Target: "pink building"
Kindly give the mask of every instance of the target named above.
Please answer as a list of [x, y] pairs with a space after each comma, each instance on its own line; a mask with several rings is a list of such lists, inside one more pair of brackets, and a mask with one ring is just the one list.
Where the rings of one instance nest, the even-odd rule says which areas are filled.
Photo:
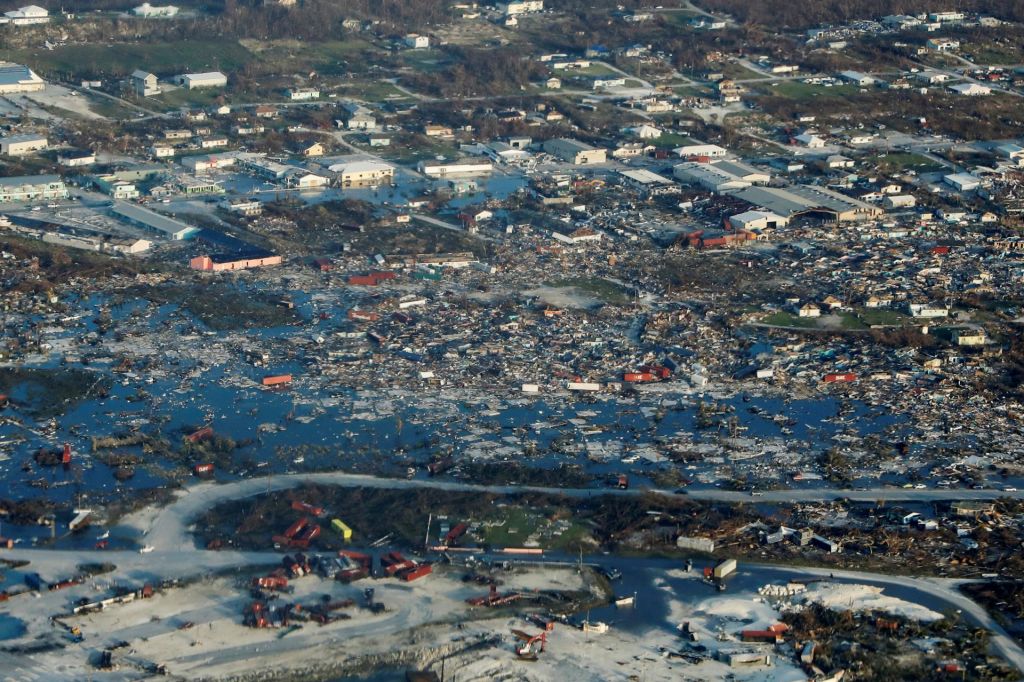
[[277, 255], [269, 255], [261, 257], [228, 260], [223, 257], [205, 255], [196, 257], [190, 260], [190, 268], [194, 270], [214, 272], [238, 270], [269, 266], [282, 264], [282, 258]]

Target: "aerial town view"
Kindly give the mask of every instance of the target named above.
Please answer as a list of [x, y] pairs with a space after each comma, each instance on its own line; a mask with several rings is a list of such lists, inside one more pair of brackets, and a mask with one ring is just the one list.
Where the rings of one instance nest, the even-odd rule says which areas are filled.
[[454, 0], [175, 0], [177, 4], [72, 0], [0, 10], [0, 682], [170, 679], [245, 682], [803, 682], [1024, 680], [1024, 2], [1020, 0], [657, 0], [504, 0], [491, 4]]

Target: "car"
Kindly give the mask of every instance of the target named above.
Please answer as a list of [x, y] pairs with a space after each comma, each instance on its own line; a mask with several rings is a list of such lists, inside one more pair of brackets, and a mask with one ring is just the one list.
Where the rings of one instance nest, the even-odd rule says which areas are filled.
[[1005, 487], [1004, 490], [1006, 492], [1016, 492], [1019, 490], [1015, 487], [1011, 486], [1007, 487]]
[[139, 554], [144, 554], [152, 552], [155, 548], [151, 545], [147, 545], [143, 547], [139, 550]]
[[928, 487], [924, 484], [922, 483], [918, 483], [914, 485], [914, 488], [918, 490], [926, 489]]

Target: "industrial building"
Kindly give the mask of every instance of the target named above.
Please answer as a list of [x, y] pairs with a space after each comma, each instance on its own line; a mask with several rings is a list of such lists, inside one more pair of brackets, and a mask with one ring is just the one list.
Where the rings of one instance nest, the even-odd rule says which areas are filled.
[[36, 134], [21, 134], [0, 138], [0, 153], [6, 156], [21, 156], [30, 154], [37, 151], [44, 150], [48, 147], [48, 141], [45, 136]]
[[727, 150], [717, 145], [709, 144], [697, 144], [683, 146], [673, 149], [674, 153], [683, 158], [695, 158], [706, 157], [710, 159], [723, 158], [727, 155]]
[[490, 173], [493, 169], [493, 164], [485, 162], [466, 162], [442, 163], [423, 161], [418, 166], [419, 172], [427, 176], [441, 178], [449, 176], [467, 176], [482, 175]]
[[0, 62], [0, 95], [42, 91], [45, 86], [45, 82], [29, 68], [25, 66], [7, 62]]
[[643, 169], [630, 169], [619, 172], [626, 184], [649, 196], [679, 192], [679, 188], [673, 181], [649, 170]]
[[796, 185], [783, 188], [749, 187], [737, 190], [731, 195], [763, 210], [788, 218], [806, 214], [822, 214], [837, 222], [852, 222], [873, 219], [884, 214], [881, 208], [825, 188], [813, 185]]
[[687, 184], [699, 186], [718, 193], [751, 187], [752, 183], [719, 168], [717, 164], [687, 162], [675, 166], [673, 172], [676, 178]]
[[4, 13], [4, 23], [9, 23], [16, 26], [40, 24], [49, 22], [48, 10], [39, 6], [29, 5], [10, 11]]
[[757, 211], [755, 210], [742, 213], [729, 217], [729, 224], [734, 228], [740, 230], [758, 230], [771, 229], [788, 226], [789, 218], [766, 211]]
[[59, 176], [53, 175], [40, 175], [38, 176], [20, 176], [0, 178], [0, 203], [23, 202], [29, 201], [63, 199], [68, 198], [68, 190]]
[[336, 175], [339, 186], [344, 187], [391, 184], [394, 178], [394, 167], [383, 162], [370, 160], [358, 160], [334, 164], [327, 169]]
[[194, 173], [199, 173], [235, 166], [237, 159], [237, 155], [229, 152], [221, 154], [207, 154], [184, 157], [180, 160], [180, 164]]
[[597, 148], [579, 141], [565, 138], [546, 140], [543, 145], [544, 151], [574, 165], [586, 165], [603, 163], [607, 160], [606, 150]]
[[190, 269], [208, 272], [216, 272], [248, 269], [278, 265], [282, 263], [282, 256], [266, 253], [241, 256], [237, 254], [223, 255], [203, 255], [190, 259]]
[[220, 72], [203, 72], [205, 73], [185, 74], [177, 78], [185, 88], [190, 90], [202, 88], [223, 87], [227, 86], [227, 76]]
[[200, 232], [198, 228], [138, 206], [125, 203], [117, 203], [111, 208], [111, 212], [117, 217], [129, 223], [161, 234], [167, 238], [174, 240], [185, 240]]

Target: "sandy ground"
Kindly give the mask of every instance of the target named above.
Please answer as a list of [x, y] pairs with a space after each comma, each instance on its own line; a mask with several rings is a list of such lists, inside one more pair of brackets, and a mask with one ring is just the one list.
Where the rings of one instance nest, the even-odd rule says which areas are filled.
[[[348, 585], [310, 575], [292, 581], [295, 593], [282, 595], [280, 601], [313, 604], [328, 594], [332, 600], [351, 599], [361, 603], [364, 587], [374, 587], [376, 600], [385, 604], [388, 610], [378, 615], [356, 607], [343, 610], [352, 618], [325, 625], [307, 623], [299, 630], [285, 634], [284, 628], [255, 629], [242, 626], [242, 612], [250, 602], [246, 576], [217, 577], [156, 594], [153, 598], [110, 607], [100, 612], [66, 619], [67, 624], [80, 626], [85, 641], [62, 652], [37, 656], [41, 669], [53, 669], [62, 661], [85, 661], [91, 653], [122, 641], [129, 643], [117, 653], [124, 671], [150, 663], [164, 663], [173, 674], [188, 678], [229, 676], [253, 670], [253, 657], [259, 657], [261, 669], [294, 669], [307, 667], [311, 661], [344, 662], [367, 656], [385, 655], [397, 649], [443, 645], [455, 639], [493, 636], [496, 630], [509, 639], [508, 655], [514, 644], [509, 628], [537, 629], [522, 619], [483, 624], [473, 622], [492, 613], [466, 604], [466, 598], [486, 594], [487, 588], [461, 582], [462, 570], [440, 567], [434, 574], [409, 584], [390, 579], [366, 580]], [[519, 569], [501, 574], [502, 590], [531, 591], [544, 589], [585, 590], [584, 579], [571, 568], [545, 567], [541, 569]]]
[[35, 118], [47, 119], [56, 118], [54, 114], [47, 111], [44, 107], [56, 108], [61, 109], [87, 119], [104, 119], [104, 117], [91, 110], [89, 106], [89, 100], [85, 96], [74, 94], [72, 90], [61, 86], [48, 83], [43, 91], [8, 97], [13, 102], [26, 108], [29, 115]]
[[875, 610], [923, 622], [942, 620], [942, 615], [926, 607], [882, 594], [883, 588], [875, 586], [828, 583], [815, 583], [795, 601], [802, 603], [813, 602], [834, 610], [842, 611], [847, 609], [856, 611]]

